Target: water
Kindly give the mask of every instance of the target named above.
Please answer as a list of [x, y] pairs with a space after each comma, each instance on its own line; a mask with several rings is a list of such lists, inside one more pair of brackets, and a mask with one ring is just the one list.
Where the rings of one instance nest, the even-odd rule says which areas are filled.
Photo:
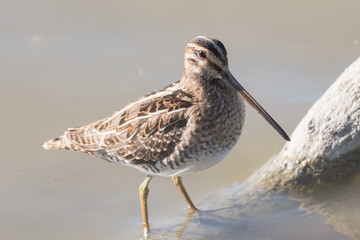
[[[216, 37], [223, 41], [229, 53], [230, 69], [247, 90], [263, 105], [288, 133], [292, 131], [311, 105], [349, 64], [360, 55], [359, 1], [304, 1], [297, 3], [282, 0], [268, 2], [244, 1], [167, 1], [135, 2], [115, 1], [4, 1], [0, 9], [0, 103], [1, 117], [0, 124], [1, 167], [0, 231], [3, 239], [104, 239], [135, 238], [141, 231], [141, 215], [138, 197], [138, 187], [145, 176], [136, 170], [102, 161], [93, 157], [67, 151], [45, 151], [40, 147], [44, 141], [62, 134], [67, 127], [79, 126], [102, 118], [144, 94], [179, 80], [183, 69], [183, 53], [186, 43], [194, 37], [203, 34]], [[242, 181], [280, 150], [284, 142], [270, 126], [252, 109], [247, 108], [247, 117], [243, 134], [237, 146], [223, 162], [205, 171], [184, 177], [184, 183], [194, 202], [198, 203], [208, 195], [237, 181]], [[186, 205], [169, 178], [155, 178], [150, 185], [149, 205], [150, 222], [156, 226], [166, 219], [186, 212]], [[338, 236], [338, 233], [329, 228], [326, 236]], [[307, 218], [298, 217], [299, 221], [305, 223]], [[296, 203], [291, 210], [299, 209]]]

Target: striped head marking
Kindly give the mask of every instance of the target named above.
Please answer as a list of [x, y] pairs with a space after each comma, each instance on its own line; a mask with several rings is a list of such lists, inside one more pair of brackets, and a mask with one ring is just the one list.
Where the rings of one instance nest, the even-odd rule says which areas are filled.
[[186, 46], [185, 55], [185, 74], [199, 74], [211, 77], [220, 78], [225, 71], [228, 65], [227, 52], [223, 44], [219, 40], [209, 37], [202, 36], [198, 36], [190, 41]]

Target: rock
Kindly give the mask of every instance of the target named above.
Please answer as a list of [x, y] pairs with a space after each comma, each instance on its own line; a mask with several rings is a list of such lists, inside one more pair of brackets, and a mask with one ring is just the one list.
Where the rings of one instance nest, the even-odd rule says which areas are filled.
[[336, 81], [311, 108], [292, 134], [291, 138], [291, 142], [286, 143], [279, 155], [265, 165], [255, 174], [258, 181], [270, 186], [283, 189], [296, 189], [311, 185], [321, 185], [342, 180], [359, 171], [360, 167], [360, 57], [349, 67], [344, 72]]

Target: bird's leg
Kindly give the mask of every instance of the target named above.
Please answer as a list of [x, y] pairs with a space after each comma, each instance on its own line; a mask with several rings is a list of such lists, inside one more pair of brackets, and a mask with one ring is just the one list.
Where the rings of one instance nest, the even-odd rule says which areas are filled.
[[172, 179], [174, 183], [180, 191], [187, 203], [189, 207], [192, 211], [198, 211], [198, 210], [192, 202], [183, 185], [181, 177], [177, 176], [173, 176]]
[[144, 235], [147, 236], [149, 232], [148, 214], [147, 207], [147, 199], [149, 192], [148, 186], [150, 181], [152, 178], [151, 176], [147, 176], [142, 184], [140, 185], [139, 190], [139, 191], [141, 206], [143, 221], [143, 223]]

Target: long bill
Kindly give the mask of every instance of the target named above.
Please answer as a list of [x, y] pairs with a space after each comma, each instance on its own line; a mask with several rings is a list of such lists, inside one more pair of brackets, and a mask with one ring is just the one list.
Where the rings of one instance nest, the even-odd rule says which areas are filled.
[[285, 140], [290, 141], [289, 137], [286, 133], [278, 124], [261, 106], [246, 90], [242, 87], [231, 73], [227, 67], [224, 76], [228, 83], [230, 83], [230, 86], [234, 88], [238, 94], [240, 96], [248, 103], [254, 108], [255, 108], [262, 117], [280, 134]]

